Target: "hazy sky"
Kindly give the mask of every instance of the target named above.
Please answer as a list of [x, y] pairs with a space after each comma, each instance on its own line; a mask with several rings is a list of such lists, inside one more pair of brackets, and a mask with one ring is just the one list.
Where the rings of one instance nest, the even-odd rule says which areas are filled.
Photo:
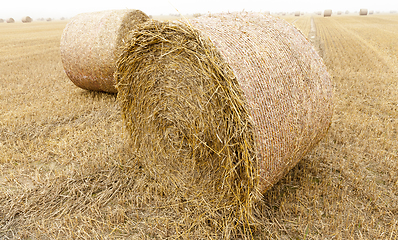
[[242, 0], [238, 1], [232, 0], [142, 0], [138, 1], [126, 0], [99, 0], [93, 1], [77, 0], [1, 0], [0, 7], [0, 18], [5, 19], [11, 17], [18, 21], [24, 16], [29, 16], [34, 19], [41, 18], [56, 18], [65, 17], [70, 18], [80, 13], [114, 9], [139, 9], [150, 15], [177, 13], [177, 9], [182, 14], [216, 12], [240, 11], [244, 10], [251, 11], [266, 11], [277, 12], [284, 11], [288, 12], [297, 11], [305, 11], [310, 12], [317, 11], [321, 11], [325, 9], [331, 9], [335, 11], [357, 11], [361, 8], [366, 8], [370, 10], [389, 11], [394, 10], [398, 10], [398, 0]]

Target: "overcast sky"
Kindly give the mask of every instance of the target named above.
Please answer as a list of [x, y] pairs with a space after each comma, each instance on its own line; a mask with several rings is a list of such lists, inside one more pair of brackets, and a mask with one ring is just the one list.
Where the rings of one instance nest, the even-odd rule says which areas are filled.
[[0, 0], [0, 18], [5, 19], [11, 17], [18, 21], [24, 16], [29, 16], [34, 19], [41, 18], [58, 18], [63, 17], [70, 18], [80, 13], [114, 9], [138, 9], [143, 11], [149, 15], [157, 15], [162, 14], [166, 15], [179, 12], [182, 14], [227, 12], [240, 11], [244, 10], [249, 11], [264, 11], [279, 12], [306, 11], [308, 12], [321, 11], [325, 9], [331, 9], [334, 11], [357, 11], [361, 8], [365, 8], [376, 11], [385, 11], [398, 10], [398, 0], [242, 0], [238, 1], [234, 0], [137, 0], [98, 0], [94, 1], [78, 0]]

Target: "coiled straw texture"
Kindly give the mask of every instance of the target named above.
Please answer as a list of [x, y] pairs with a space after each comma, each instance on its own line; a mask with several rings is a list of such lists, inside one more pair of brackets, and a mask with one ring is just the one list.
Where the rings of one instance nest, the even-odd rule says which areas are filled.
[[166, 189], [179, 189], [184, 199], [201, 198], [209, 205], [225, 210], [223, 222], [249, 222], [253, 220], [252, 211], [253, 204], [259, 196], [286, 174], [328, 131], [332, 114], [332, 90], [331, 81], [322, 60], [309, 42], [296, 28], [282, 20], [270, 16], [253, 13], [231, 13], [205, 16], [186, 22], [164, 22], [150, 21], [143, 24], [128, 36], [129, 41], [119, 57], [115, 77], [123, 115], [131, 140], [132, 149], [148, 174]]

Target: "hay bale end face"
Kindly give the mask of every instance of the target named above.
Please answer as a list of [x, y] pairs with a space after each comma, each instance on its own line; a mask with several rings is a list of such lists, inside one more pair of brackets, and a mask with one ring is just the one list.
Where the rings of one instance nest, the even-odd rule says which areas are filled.
[[25, 23], [29, 23], [33, 21], [31, 17], [27, 16], [26, 16], [22, 18], [22, 22]]
[[84, 89], [96, 91], [101, 91], [113, 93], [117, 92], [113, 76], [115, 69], [115, 65], [116, 59], [119, 53], [118, 49], [123, 43], [123, 39], [126, 34], [138, 24], [150, 19], [146, 14], [138, 10], [111, 10], [98, 12], [80, 14], [72, 18], [65, 28], [62, 35], [60, 47], [61, 49], [61, 57], [65, 72], [71, 81], [77, 86]]
[[331, 17], [332, 15], [332, 10], [331, 9], [327, 9], [325, 10], [324, 11], [324, 17]]
[[368, 14], [368, 10], [366, 9], [360, 9], [359, 14], [361, 16], [366, 16]]
[[296, 16], [300, 16], [300, 11], [296, 11], [294, 15]]
[[285, 175], [326, 133], [330, 125], [332, 113], [332, 89], [331, 80], [322, 60], [306, 37], [286, 21], [263, 14], [248, 13], [230, 14], [205, 16], [182, 23], [149, 21], [143, 24], [129, 36], [128, 42], [118, 60], [115, 76], [123, 116], [132, 141], [132, 149], [157, 180], [165, 182], [165, 176], [171, 179], [176, 186], [198, 192], [213, 191], [213, 195], [219, 194], [223, 201], [230, 203], [229, 196], [245, 206], [249, 206], [256, 192], [264, 192]]
[[13, 23], [16, 21], [12, 18], [8, 18], [6, 22], [9, 23]]

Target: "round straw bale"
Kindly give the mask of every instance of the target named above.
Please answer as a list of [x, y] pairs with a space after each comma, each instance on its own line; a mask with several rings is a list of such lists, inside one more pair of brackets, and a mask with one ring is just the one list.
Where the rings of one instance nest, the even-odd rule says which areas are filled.
[[0, 19], [0, 23], [4, 23], [4, 19]]
[[116, 90], [113, 76], [115, 69], [115, 64], [119, 46], [122, 44], [125, 34], [135, 27], [139, 23], [149, 20], [149, 17], [144, 13], [138, 10], [110, 10], [98, 12], [80, 14], [72, 18], [65, 28], [62, 35], [60, 47], [61, 49], [61, 57], [64, 69], [70, 80], [78, 87], [89, 90], [110, 92], [115, 94]]
[[332, 10], [331, 9], [327, 9], [325, 10], [324, 11], [324, 17], [331, 17], [332, 13]]
[[8, 18], [6, 21], [8, 22], [6, 23], [13, 23], [16, 21], [12, 18]]
[[28, 16], [26, 16], [22, 18], [22, 22], [25, 23], [27, 23], [32, 22], [32, 18]]
[[[116, 86], [124, 120], [131, 139], [132, 150], [160, 183], [167, 177], [172, 178], [176, 186], [186, 189], [199, 188], [202, 184], [224, 198], [230, 195], [237, 197], [240, 204], [249, 206], [255, 192], [264, 192], [285, 175], [326, 133], [330, 125], [332, 113], [332, 87], [330, 77], [323, 62], [312, 45], [300, 31], [283, 20], [259, 13], [225, 13], [191, 19], [189, 23], [148, 21], [132, 32], [117, 63], [117, 69], [115, 73]], [[190, 180], [196, 184], [186, 185]]]
[[296, 16], [300, 16], [300, 11], [296, 11], [294, 15]]
[[360, 15], [367, 15], [368, 14], [368, 10], [366, 9], [360, 9], [359, 14]]

